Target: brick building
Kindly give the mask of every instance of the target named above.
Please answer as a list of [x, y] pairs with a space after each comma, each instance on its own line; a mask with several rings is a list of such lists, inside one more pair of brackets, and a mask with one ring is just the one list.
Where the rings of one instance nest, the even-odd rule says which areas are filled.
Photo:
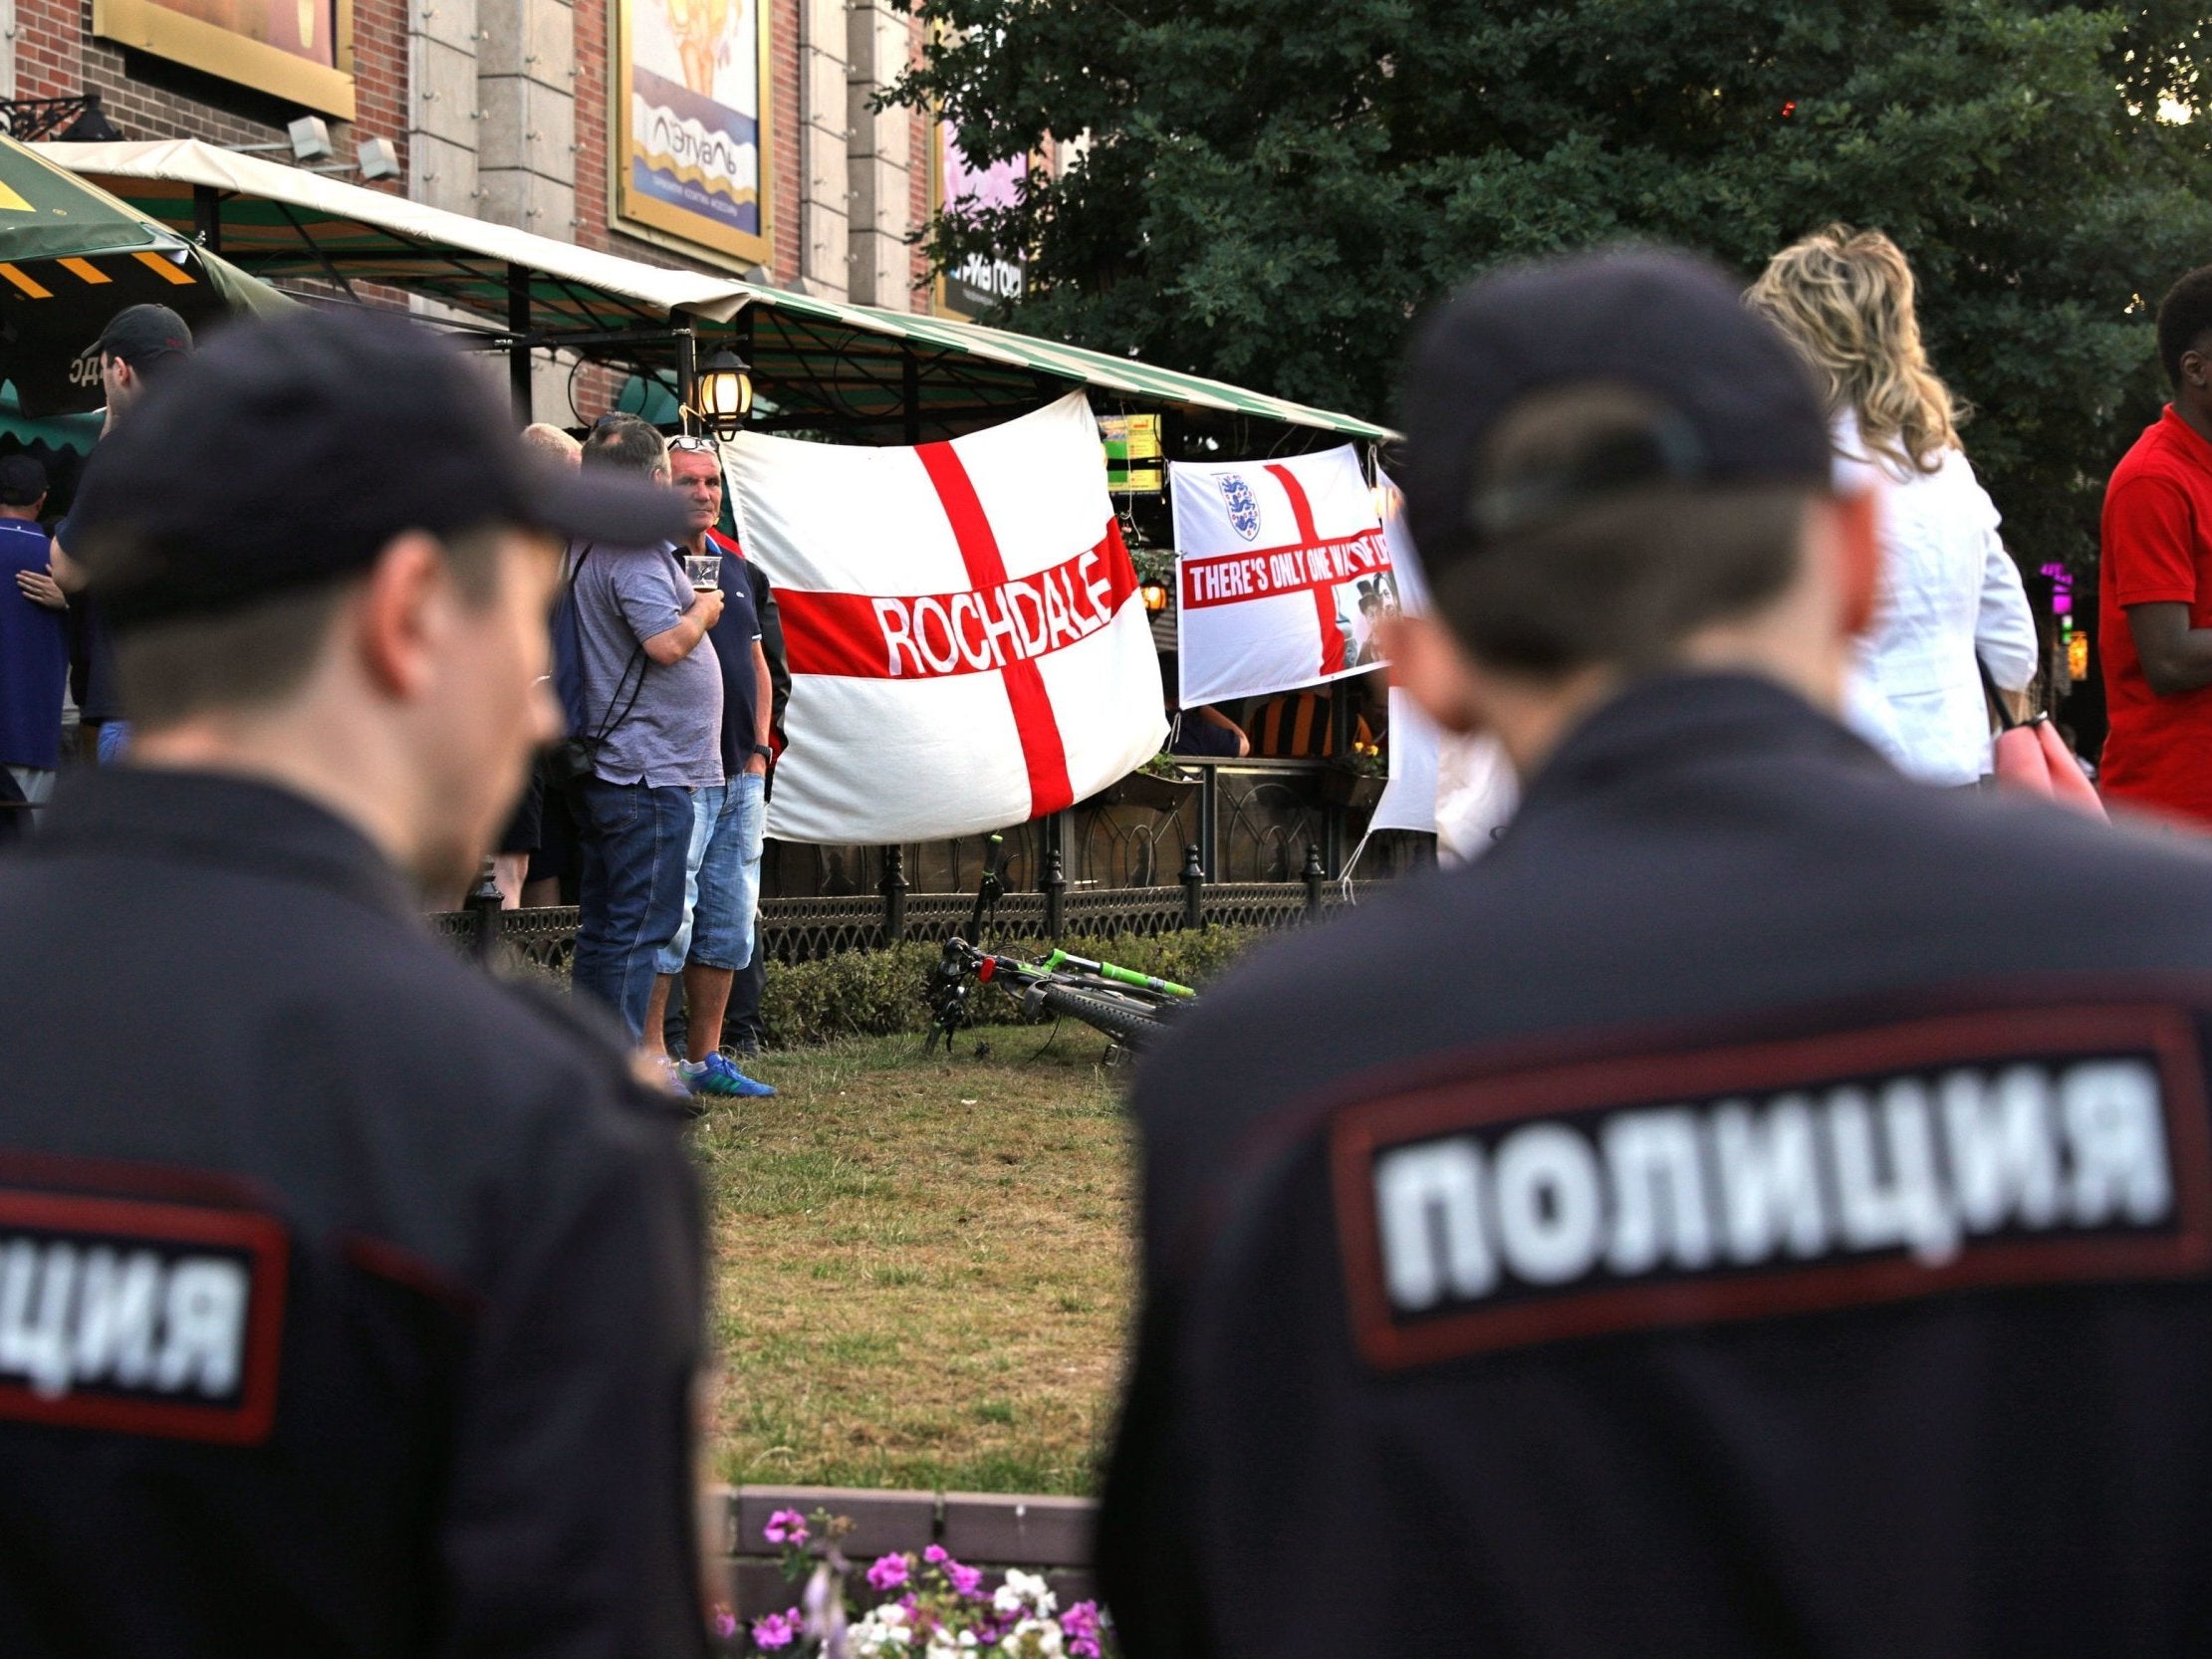
[[[932, 294], [917, 238], [930, 210], [930, 120], [905, 109], [874, 113], [869, 104], [916, 53], [919, 24], [879, 0], [0, 0], [0, 78], [17, 99], [68, 97], [98, 89], [109, 120], [125, 139], [190, 137], [225, 146], [283, 146], [287, 121], [312, 113], [328, 119], [339, 158], [352, 158], [357, 137], [388, 138], [398, 156], [401, 176], [372, 185], [463, 214], [646, 261], [723, 272], [828, 298], [908, 310], [929, 310]], [[765, 234], [743, 254], [638, 221], [616, 185], [618, 37], [634, 7], [671, 20], [710, 10], [726, 22], [719, 63], [752, 37], [757, 5], [768, 9], [758, 33], [758, 175]], [[566, 416], [565, 375], [558, 406], [541, 386], [540, 415]], [[323, 62], [299, 68], [320, 41]]]

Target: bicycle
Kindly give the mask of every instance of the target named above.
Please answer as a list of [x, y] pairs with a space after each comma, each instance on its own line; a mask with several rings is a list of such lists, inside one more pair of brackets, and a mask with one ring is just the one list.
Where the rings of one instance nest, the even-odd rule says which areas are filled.
[[[968, 1001], [978, 986], [1000, 984], [1016, 992], [1024, 1019], [1039, 1020], [1048, 1014], [1073, 1018], [1098, 1030], [1123, 1051], [1139, 1052], [1162, 1035], [1172, 1009], [1196, 998], [1195, 990], [1175, 982], [1054, 948], [1042, 961], [1032, 962], [994, 952], [957, 935], [946, 942], [924, 990], [934, 1018], [923, 1052], [931, 1053], [940, 1037], [949, 1056], [955, 1032], [968, 1023]], [[1005, 888], [998, 869], [1004, 842], [994, 835], [968, 923], [968, 934], [982, 940]]]

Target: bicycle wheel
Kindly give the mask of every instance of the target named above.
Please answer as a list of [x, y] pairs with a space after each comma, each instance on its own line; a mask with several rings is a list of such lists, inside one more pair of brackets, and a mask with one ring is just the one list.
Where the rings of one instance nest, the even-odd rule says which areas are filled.
[[1039, 1003], [1056, 1014], [1074, 1018], [1094, 1027], [1130, 1050], [1140, 1050], [1163, 1033], [1164, 1025], [1155, 1015], [1136, 1003], [1048, 983], [1038, 990]]

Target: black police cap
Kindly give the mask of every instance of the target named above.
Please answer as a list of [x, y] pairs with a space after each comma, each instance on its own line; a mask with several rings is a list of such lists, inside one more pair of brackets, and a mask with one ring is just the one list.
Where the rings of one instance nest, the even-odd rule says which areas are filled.
[[[1727, 276], [1698, 259], [1662, 251], [1614, 251], [1513, 268], [1476, 284], [1442, 306], [1421, 330], [1404, 375], [1399, 426], [1407, 438], [1401, 482], [1412, 540], [1432, 575], [1513, 537], [1624, 491], [1668, 484], [1694, 489], [1766, 482], [1825, 487], [1830, 477], [1831, 440], [1822, 401], [1806, 366], [1771, 323], [1747, 310]], [[1655, 410], [1646, 428], [1527, 477], [1497, 478], [1485, 462], [1489, 440], [1502, 421], [1538, 393], [1584, 387], [1624, 389]]]
[[182, 614], [220, 610], [364, 570], [394, 536], [414, 530], [444, 537], [496, 524], [540, 529], [571, 538], [636, 546], [673, 540], [687, 529], [686, 511], [676, 493], [637, 480], [559, 466], [525, 447], [494, 388], [449, 343], [419, 325], [360, 311], [303, 311], [275, 321], [234, 326], [151, 389], [100, 446], [68, 523], [65, 542], [84, 561], [109, 616], [119, 626]]

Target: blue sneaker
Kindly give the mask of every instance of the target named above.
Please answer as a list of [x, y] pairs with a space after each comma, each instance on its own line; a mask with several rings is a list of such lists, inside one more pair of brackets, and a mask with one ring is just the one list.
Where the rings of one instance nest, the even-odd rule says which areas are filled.
[[725, 1057], [717, 1053], [698, 1063], [682, 1062], [677, 1064], [675, 1069], [678, 1080], [691, 1094], [730, 1097], [760, 1098], [774, 1096], [778, 1091], [772, 1086], [749, 1077], [742, 1072]]

